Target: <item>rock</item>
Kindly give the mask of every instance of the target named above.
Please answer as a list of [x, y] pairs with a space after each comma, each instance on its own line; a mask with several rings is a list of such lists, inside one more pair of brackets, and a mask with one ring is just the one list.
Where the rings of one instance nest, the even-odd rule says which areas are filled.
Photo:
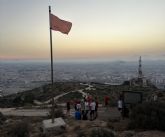
[[57, 135], [61, 134], [65, 131], [66, 125], [66, 124], [62, 118], [60, 117], [61, 118], [56, 118], [54, 119], [54, 123], [52, 123], [52, 119], [45, 120], [44, 119], [42, 123], [44, 135], [45, 134], [48, 136], [53, 135]]
[[123, 131], [120, 135], [119, 137], [133, 137], [135, 135], [135, 131]]
[[116, 133], [113, 131], [107, 128], [103, 128], [100, 127], [96, 128], [92, 128], [91, 132], [89, 133], [90, 137], [115, 137]]
[[146, 131], [140, 132], [134, 135], [133, 137], [165, 137], [165, 133], [162, 131], [150, 130], [152, 131]]

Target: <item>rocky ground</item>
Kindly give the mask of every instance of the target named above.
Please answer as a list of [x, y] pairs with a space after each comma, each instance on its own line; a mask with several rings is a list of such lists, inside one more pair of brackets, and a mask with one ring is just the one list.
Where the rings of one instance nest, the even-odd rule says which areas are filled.
[[[165, 137], [165, 132], [154, 130], [150, 131], [136, 130], [132, 130], [128, 129], [129, 119], [121, 119], [120, 114], [121, 113], [118, 113], [116, 108], [111, 108], [107, 110], [103, 108], [99, 111], [99, 115], [97, 119], [92, 121], [88, 120], [75, 120], [73, 116], [66, 116], [66, 114], [63, 118], [67, 125], [64, 131], [65, 132], [62, 132], [58, 135], [49, 135], [49, 137], [95, 137], [91, 135], [94, 134], [93, 131], [98, 131], [103, 129], [114, 135], [114, 137]], [[28, 134], [29, 132], [29, 137], [47, 137], [43, 134], [42, 129], [42, 122], [44, 119], [48, 119], [48, 117], [7, 117], [6, 121], [1, 124], [0, 129], [0, 137], [19, 137], [13, 135], [13, 132], [24, 132], [27, 130]], [[94, 136], [97, 137], [104, 137], [102, 136]], [[113, 137], [111, 136], [103, 136], [106, 137]]]

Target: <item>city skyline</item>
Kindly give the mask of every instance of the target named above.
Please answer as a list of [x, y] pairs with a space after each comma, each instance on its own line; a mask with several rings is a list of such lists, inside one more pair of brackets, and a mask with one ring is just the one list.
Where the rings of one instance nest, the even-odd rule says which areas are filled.
[[23, 60], [22, 59], [28, 60], [28, 59], [32, 60], [36, 59], [43, 60], [50, 58], [49, 33], [49, 25], [48, 6], [52, 6], [52, 13], [64, 20], [70, 21], [73, 25], [69, 35], [64, 35], [59, 32], [53, 32], [53, 46], [54, 58], [58, 60], [73, 60], [77, 59], [92, 60], [92, 59], [97, 60], [108, 59], [112, 60], [119, 59], [137, 60], [140, 55], [148, 59], [164, 59], [165, 55], [163, 51], [165, 50], [165, 1], [161, 0], [124, 0], [126, 1], [118, 0], [107, 0], [103, 1], [97, 0], [72, 0], [68, 1], [60, 0], [37, 0], [33, 1], [17, 0], [13, 1], [7, 0], [2, 0], [0, 3], [0, 11], [1, 20], [0, 24], [1, 28], [0, 37], [0, 60], [6, 59], [10, 60], [15, 59]]

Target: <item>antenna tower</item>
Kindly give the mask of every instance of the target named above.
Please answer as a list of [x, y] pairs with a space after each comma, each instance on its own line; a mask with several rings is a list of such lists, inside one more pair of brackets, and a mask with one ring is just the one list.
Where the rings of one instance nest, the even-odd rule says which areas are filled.
[[143, 77], [142, 70], [142, 62], [141, 57], [140, 55], [139, 62], [138, 75], [139, 78], [142, 78]]

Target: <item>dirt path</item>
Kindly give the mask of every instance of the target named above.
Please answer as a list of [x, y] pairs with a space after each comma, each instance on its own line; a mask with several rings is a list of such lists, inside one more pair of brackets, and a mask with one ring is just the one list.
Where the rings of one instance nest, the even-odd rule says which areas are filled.
[[[48, 116], [50, 109], [24, 109], [8, 108], [0, 108], [0, 111], [3, 115], [8, 116], [28, 116], [26, 117], [31, 116], [37, 116], [41, 117], [42, 115], [42, 117], [46, 116], [44, 117]], [[113, 107], [114, 108], [110, 108], [107, 110], [106, 108], [102, 107], [100, 109], [99, 107], [98, 114], [99, 118], [103, 120], [106, 119], [111, 118], [115, 118], [120, 117], [120, 113], [118, 112], [117, 108]], [[72, 117], [73, 115], [74, 117], [75, 110], [73, 109], [72, 108], [70, 113]], [[64, 107], [63, 111], [65, 115], [66, 113], [66, 109]]]
[[[87, 96], [87, 93], [83, 92], [84, 89], [80, 89], [78, 90], [71, 91], [69, 92], [63, 93], [54, 97], [54, 101], [55, 101], [64, 96], [70, 93], [74, 92], [78, 92], [82, 94], [82, 97]], [[44, 102], [41, 102], [37, 100], [34, 100], [34, 103], [37, 105], [47, 104], [50, 103], [52, 99], [50, 99]]]

